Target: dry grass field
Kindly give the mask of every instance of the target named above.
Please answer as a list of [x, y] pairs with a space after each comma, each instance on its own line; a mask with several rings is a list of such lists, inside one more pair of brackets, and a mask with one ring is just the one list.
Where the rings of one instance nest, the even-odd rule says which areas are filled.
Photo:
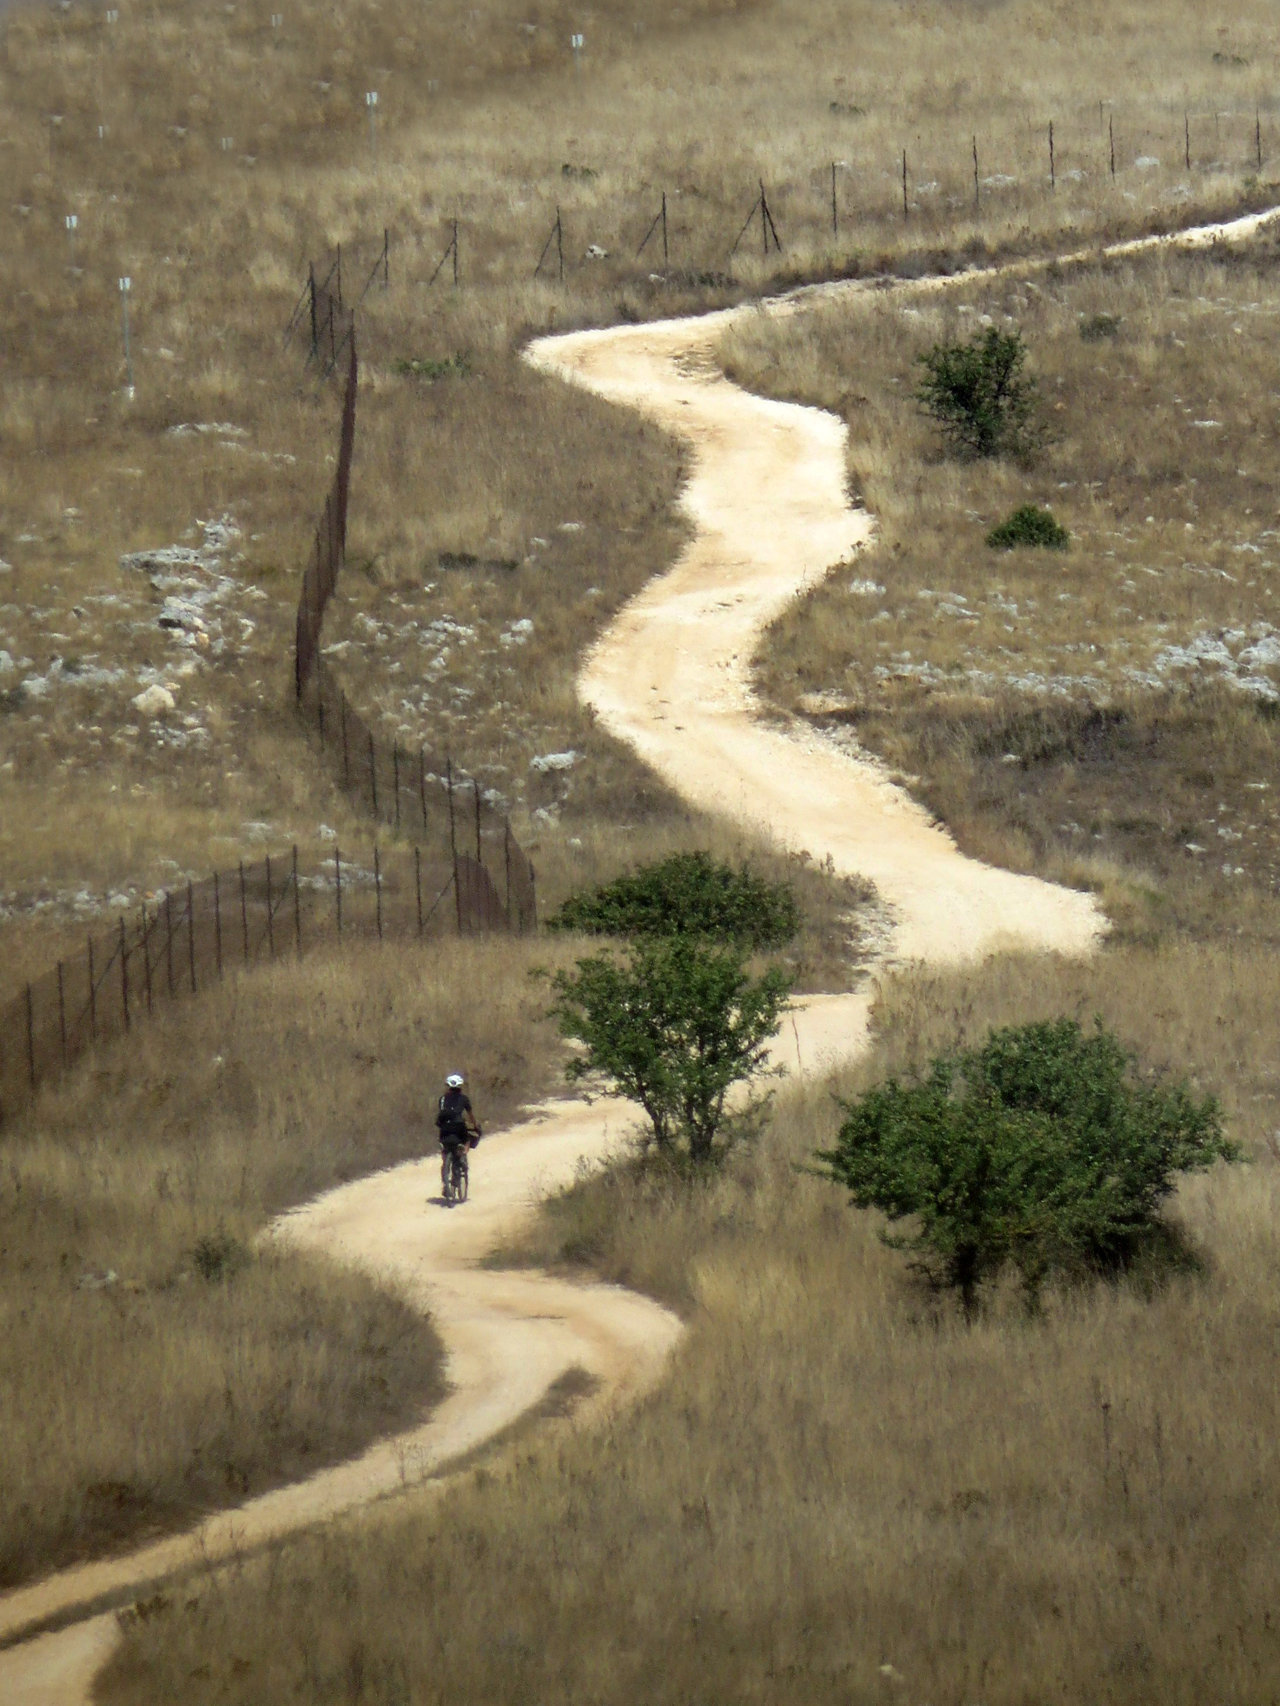
[[1277, 969], [1267, 952], [1114, 950], [1090, 967], [1003, 960], [976, 974], [891, 985], [879, 1009], [874, 1056], [844, 1091], [997, 1023], [1062, 1011], [1101, 1012], [1148, 1058], [1223, 1091], [1232, 1125], [1257, 1158], [1252, 1166], [1213, 1174], [1180, 1195], [1176, 1212], [1201, 1252], [1205, 1272], [1150, 1291], [1127, 1283], [1059, 1294], [1030, 1322], [1010, 1297], [971, 1330], [921, 1292], [834, 1185], [794, 1171], [832, 1131], [838, 1111], [822, 1083], [787, 1096], [760, 1145], [702, 1191], [587, 1182], [558, 1207], [545, 1253], [586, 1251], [602, 1270], [680, 1301], [690, 1329], [665, 1387], [606, 1430], [524, 1445], [425, 1510], [409, 1506], [260, 1561], [133, 1629], [99, 1696], [113, 1706], [180, 1698], [192, 1702], [590, 1701], [605, 1706], [709, 1700], [1019, 1706], [1031, 1700], [1264, 1703], [1275, 1693], [1274, 1558], [1264, 1539], [1275, 1524], [1274, 1327], [1279, 1301], [1274, 1131], [1280, 1112]]
[[[1122, 928], [1275, 939], [1280, 858], [1280, 611], [1277, 577], [1275, 392], [1269, 354], [1277, 313], [1273, 237], [1239, 252], [1197, 257], [1172, 254], [918, 297], [883, 298], [823, 308], [780, 324], [762, 317], [731, 333], [725, 353], [737, 378], [837, 409], [850, 424], [850, 478], [881, 523], [872, 551], [785, 614], [768, 636], [757, 659], [761, 689], [779, 708], [871, 749], [906, 776], [966, 849], [995, 862], [1097, 887]], [[1008, 462], [960, 463], [941, 454], [936, 429], [915, 403], [919, 354], [940, 339], [966, 338], [984, 323], [1022, 329], [1051, 437], [1030, 470]], [[997, 522], [1028, 501], [1047, 506], [1073, 536], [1069, 550], [991, 550], [984, 539]]]
[[[833, 1128], [828, 1085], [784, 1099], [764, 1140], [702, 1192], [606, 1177], [552, 1205], [528, 1252], [580, 1263], [677, 1301], [692, 1325], [668, 1386], [600, 1434], [519, 1447], [447, 1495], [283, 1550], [132, 1627], [104, 1701], [792, 1700], [1268, 1702], [1274, 1694], [1274, 1570], [1255, 1538], [1274, 1525], [1275, 989], [1270, 712], [1230, 681], [1265, 669], [1272, 446], [1267, 256], [1237, 264], [1171, 259], [914, 304], [897, 298], [742, 332], [727, 357], [749, 383], [841, 408], [854, 425], [853, 481], [882, 519], [877, 552], [786, 617], [761, 658], [772, 698], [883, 751], [976, 852], [1100, 887], [1124, 939], [1090, 968], [1002, 962], [965, 981], [890, 985], [866, 1078], [991, 1022], [1064, 1009], [1102, 1012], [1147, 1055], [1218, 1089], [1256, 1164], [1179, 1199], [1205, 1270], [1149, 1295], [1131, 1286], [1060, 1295], [1034, 1324], [1004, 1300], [971, 1332], [934, 1309], [833, 1188], [793, 1170]], [[405, 739], [447, 744], [513, 807], [549, 901], [637, 856], [694, 844], [747, 851], [678, 803], [584, 717], [571, 690], [581, 653], [611, 612], [679, 549], [679, 453], [641, 423], [518, 365], [530, 332], [698, 309], [804, 278], [945, 269], [1257, 206], [1273, 198], [1280, 131], [1272, 9], [1024, 4], [602, 5], [262, 10], [160, 0], [146, 12], [9, 10], [0, 22], [8, 239], [0, 254], [0, 996], [125, 902], [268, 845], [367, 836], [288, 714], [292, 610], [334, 439], [336, 399], [281, 336], [310, 262], [340, 242], [351, 297], [391, 231], [390, 286], [366, 296], [350, 572], [327, 634], [354, 699]], [[5, 1436], [0, 1580], [102, 1549], [352, 1450], [439, 1390], [435, 1341], [393, 1298], [295, 1257], [254, 1257], [208, 1281], [209, 1251], [243, 1249], [279, 1207], [422, 1146], [423, 1074], [461, 1058], [492, 1121], [552, 1080], [558, 1055], [525, 983], [525, 947], [480, 949], [446, 991], [416, 953], [370, 949], [246, 979], [82, 1067], [3, 1137], [4, 1388], [20, 1424]], [[907, 400], [913, 353], [979, 314], [1017, 316], [1048, 396], [1057, 440], [1032, 475], [944, 466]], [[820, 988], [848, 975], [847, 892], [806, 870], [801, 977]], [[1077, 538], [1066, 559], [989, 559], [984, 527], [1027, 494], [1049, 499]], [[757, 226], [729, 253], [763, 178], [784, 249], [761, 256]], [[174, 584], [120, 558], [174, 543], [194, 553]], [[667, 192], [671, 262], [637, 247]], [[566, 266], [531, 276], [559, 208]], [[132, 702], [151, 683], [170, 685], [177, 710], [149, 719]], [[459, 219], [461, 280], [427, 281]], [[166, 596], [198, 603], [200, 626], [160, 627]], [[131, 277], [131, 374], [123, 361], [118, 277]], [[1116, 315], [1116, 339], [1081, 341], [1081, 316]]]
[[522, 973], [520, 949], [470, 946], [465, 980], [456, 977], [456, 961], [389, 944], [325, 954], [241, 978], [98, 1053], [6, 1130], [0, 1184], [0, 1242], [5, 1280], [0, 1308], [0, 1386], [6, 1394], [0, 1534], [0, 1586], [190, 1521], [199, 1514], [342, 1458], [417, 1415], [442, 1392], [439, 1345], [430, 1323], [362, 1277], [296, 1252], [254, 1253], [253, 1241], [270, 1216], [332, 1185], [435, 1147], [431, 1117], [437, 1077], [461, 1063], [486, 1120], [501, 1121], [550, 1083], [560, 1047]]

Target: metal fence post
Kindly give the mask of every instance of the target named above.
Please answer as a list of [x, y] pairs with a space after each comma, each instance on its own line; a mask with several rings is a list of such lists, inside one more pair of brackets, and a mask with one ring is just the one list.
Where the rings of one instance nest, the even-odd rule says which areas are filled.
[[295, 843], [292, 849], [292, 879], [294, 906], [295, 943], [296, 953], [300, 959], [302, 953], [298, 854], [297, 847]]
[[513, 926], [512, 911], [511, 866], [511, 834], [509, 820], [504, 820], [504, 857], [505, 879], [505, 901], [509, 929]]
[[377, 932], [379, 940], [383, 940], [382, 889], [379, 848], [375, 842], [373, 850], [376, 905], [376, 916]]
[[478, 779], [473, 779], [475, 819], [476, 857], [478, 863], [483, 863], [481, 815], [482, 802]]
[[239, 863], [239, 889], [242, 930], [243, 955], [244, 963], [248, 966], [250, 959], [249, 932], [247, 914], [247, 902], [245, 873], [243, 859]]
[[220, 888], [218, 872], [214, 872], [213, 878], [216, 970], [220, 980], [223, 975], [223, 953], [220, 902]]
[[148, 1015], [153, 1012], [153, 996], [151, 966], [149, 951], [149, 924], [147, 916], [145, 901], [141, 907], [142, 925], [142, 942], [144, 957], [144, 980]]
[[425, 753], [424, 748], [420, 746], [419, 755], [419, 789], [423, 828], [425, 833], [427, 827], [426, 777], [425, 766]]
[[65, 1069], [68, 1056], [65, 1005], [64, 976], [63, 963], [60, 959], [57, 963], [57, 979], [61, 1060], [63, 1068]]
[[188, 957], [191, 991], [193, 995], [198, 992], [197, 983], [194, 929], [194, 893], [193, 884], [189, 879], [187, 888]]
[[173, 957], [173, 942], [174, 930], [171, 891], [167, 891], [165, 897], [166, 937], [166, 955], [168, 994], [172, 1000], [175, 993]]
[[394, 826], [397, 833], [400, 829], [400, 779], [398, 741], [393, 739], [392, 757], [393, 761], [393, 782], [395, 798], [394, 813]]
[[120, 945], [122, 999], [123, 1022], [125, 1031], [129, 1031], [131, 1024], [129, 1004], [128, 953], [125, 919], [121, 916], [119, 923]]
[[339, 847], [335, 844], [334, 862], [335, 866], [335, 898], [336, 928], [338, 937], [341, 938], [342, 930], [342, 883], [340, 853]]

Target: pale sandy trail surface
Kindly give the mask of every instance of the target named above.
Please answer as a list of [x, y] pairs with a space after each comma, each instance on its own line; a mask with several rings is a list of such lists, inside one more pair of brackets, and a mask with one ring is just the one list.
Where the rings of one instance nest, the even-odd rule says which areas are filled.
[[[972, 862], [877, 767], [758, 721], [748, 685], [751, 652], [776, 612], [869, 539], [873, 523], [846, 503], [844, 425], [824, 412], [749, 397], [715, 369], [714, 343], [731, 318], [747, 308], [698, 319], [544, 339], [529, 351], [534, 364], [647, 413], [690, 444], [694, 465], [685, 500], [697, 534], [675, 569], [639, 594], [612, 625], [583, 668], [581, 691], [602, 719], [690, 800], [875, 883], [893, 918], [887, 958], [958, 964], [1009, 946], [1087, 954], [1102, 922], [1088, 897]], [[657, 1380], [680, 1327], [658, 1304], [610, 1286], [570, 1284], [539, 1273], [485, 1271], [477, 1263], [517, 1225], [537, 1195], [571, 1178], [579, 1158], [605, 1155], [632, 1117], [621, 1103], [557, 1103], [527, 1124], [487, 1140], [478, 1156], [473, 1201], [450, 1213], [427, 1204], [439, 1188], [436, 1159], [395, 1168], [336, 1190], [283, 1220], [274, 1234], [392, 1278], [434, 1315], [446, 1342], [453, 1392], [426, 1424], [331, 1470], [210, 1519], [194, 1533], [52, 1577], [0, 1599], [0, 1643], [47, 1620], [81, 1618], [70, 1627], [0, 1652], [0, 1701], [6, 1706], [76, 1706], [116, 1638], [114, 1616], [91, 1616], [93, 1606], [319, 1521], [335, 1518], [434, 1473], [516, 1420], [568, 1369], [585, 1369], [598, 1383], [587, 1413], [627, 1400]], [[864, 1048], [872, 996], [866, 991], [806, 1001], [779, 1039], [778, 1056], [794, 1070], [821, 1073]], [[1249, 237], [1276, 213], [1118, 248], [1120, 253]], [[868, 287], [835, 284], [807, 289], [766, 307], [773, 313]], [[945, 288], [943, 279], [902, 288]]]

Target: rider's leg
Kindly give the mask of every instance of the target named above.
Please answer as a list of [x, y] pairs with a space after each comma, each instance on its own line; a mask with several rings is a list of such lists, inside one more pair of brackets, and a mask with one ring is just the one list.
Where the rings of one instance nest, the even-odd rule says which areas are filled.
[[450, 1159], [448, 1145], [441, 1143], [442, 1171], [441, 1176], [442, 1190], [447, 1192], [450, 1175]]

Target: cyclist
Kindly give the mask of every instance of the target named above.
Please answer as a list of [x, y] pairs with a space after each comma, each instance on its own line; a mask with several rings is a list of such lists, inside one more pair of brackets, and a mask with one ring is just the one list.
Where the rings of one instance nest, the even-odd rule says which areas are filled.
[[439, 1099], [436, 1121], [442, 1156], [442, 1191], [447, 1198], [450, 1194], [450, 1175], [454, 1152], [465, 1145], [475, 1149], [482, 1134], [464, 1087], [465, 1081], [463, 1075], [455, 1072], [448, 1075], [445, 1090]]

